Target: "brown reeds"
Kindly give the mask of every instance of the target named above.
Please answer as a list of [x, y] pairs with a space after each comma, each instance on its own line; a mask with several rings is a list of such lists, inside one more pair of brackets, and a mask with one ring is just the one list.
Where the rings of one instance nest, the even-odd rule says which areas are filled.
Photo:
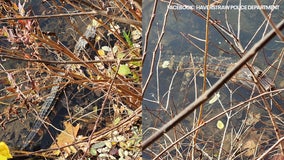
[[[3, 129], [1, 136], [6, 132], [13, 132], [18, 142], [9, 141], [7, 136], [6, 142], [12, 149], [13, 156], [18, 157], [29, 155], [45, 157], [59, 157], [94, 158], [102, 156], [112, 157], [139, 158], [141, 154], [139, 147], [141, 140], [141, 103], [142, 99], [141, 80], [142, 61], [141, 46], [141, 7], [139, 1], [132, 2], [126, 1], [100, 1], [96, 2], [84, 1], [80, 3], [69, 1], [60, 2], [50, 1], [45, 1], [41, 3], [27, 1], [18, 3], [11, 1], [1, 2], [1, 42], [0, 50], [1, 64], [1, 93], [0, 97], [2, 112], [0, 121]], [[58, 128], [55, 123], [63, 122], [46, 122], [46, 118], [38, 116], [44, 101], [51, 95], [50, 90], [55, 86], [59, 86], [59, 90], [63, 91], [55, 100], [54, 116], [58, 116], [55, 111], [60, 106], [67, 109], [65, 121], [71, 124], [72, 134], [66, 128]], [[35, 119], [41, 119], [44, 123], [42, 136], [51, 136], [54, 145], [43, 149], [37, 141], [45, 141], [40, 138], [33, 140], [35, 144], [30, 144], [30, 152], [22, 151], [17, 151], [21, 144]], [[79, 55], [74, 54], [74, 47], [80, 37], [88, 42], [85, 51], [80, 51]], [[62, 133], [67, 133], [73, 140], [64, 144], [58, 135], [53, 135], [51, 128]], [[87, 40], [83, 35], [89, 26], [95, 26], [96, 38]], [[16, 131], [10, 129], [16, 122], [21, 122]], [[80, 130], [75, 133], [75, 124], [80, 124]], [[107, 146], [96, 147], [97, 144], [106, 142]], [[100, 152], [103, 148], [117, 152]], [[59, 84], [54, 84], [58, 78], [62, 79]], [[32, 150], [37, 146], [38, 151]], [[125, 156], [124, 152], [131, 153]]]

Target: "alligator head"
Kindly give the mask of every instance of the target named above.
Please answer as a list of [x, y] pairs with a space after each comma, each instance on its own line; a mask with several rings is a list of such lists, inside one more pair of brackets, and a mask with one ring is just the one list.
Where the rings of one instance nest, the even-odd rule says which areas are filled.
[[271, 78], [264, 74], [262, 70], [259, 68], [255, 66], [252, 67], [252, 72], [246, 67], [244, 67], [238, 71], [234, 78], [242, 84], [250, 88], [252, 88], [258, 83], [267, 91], [269, 91], [275, 89], [275, 84], [272, 80]]

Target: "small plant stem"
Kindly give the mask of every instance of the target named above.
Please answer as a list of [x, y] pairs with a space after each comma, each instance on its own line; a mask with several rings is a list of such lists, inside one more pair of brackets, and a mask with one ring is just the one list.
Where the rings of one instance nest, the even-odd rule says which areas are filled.
[[[202, 94], [204, 94], [206, 90], [206, 86], [207, 70], [207, 60], [208, 54], [209, 38], [209, 28], [210, 22], [209, 24], [210, 16], [210, 0], [208, 0], [207, 5], [208, 7], [207, 12], [206, 23], [205, 40], [205, 47], [204, 54], [203, 71], [203, 75], [204, 75], [203, 79], [203, 83]], [[197, 124], [198, 127], [202, 122], [203, 106], [204, 108], [203, 102], [200, 106], [199, 110], [199, 114]], [[193, 148], [195, 146], [198, 133], [198, 130], [197, 130], [194, 135], [193, 140]], [[194, 153], [192, 153], [192, 157], [194, 157]], [[193, 150], [192, 150], [193, 152], [195, 151]]]

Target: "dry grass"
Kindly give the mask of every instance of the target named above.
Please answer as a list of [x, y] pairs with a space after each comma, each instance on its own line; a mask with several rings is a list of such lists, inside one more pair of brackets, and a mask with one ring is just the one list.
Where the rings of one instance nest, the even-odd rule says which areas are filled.
[[[33, 1], [19, 2], [9, 1], [1, 2], [1, 44], [0, 48], [1, 64], [1, 93], [0, 97], [1, 107], [1, 123], [3, 130], [2, 136], [6, 135], [6, 139], [1, 138], [10, 146], [15, 157], [30, 155], [47, 157], [76, 158], [96, 158], [109, 157], [139, 158], [141, 154], [139, 147], [141, 140], [141, 101], [142, 97], [141, 82], [141, 22], [142, 16], [141, 3], [121, 0], [100, 2], [81, 1], [79, 4], [75, 1]], [[50, 136], [56, 147], [43, 149], [40, 142], [45, 139], [36, 138], [30, 148], [32, 152], [17, 151], [32, 126], [33, 121], [44, 117], [37, 116], [44, 101], [49, 97], [51, 88], [59, 85], [62, 91], [55, 106], [54, 111], [61, 107], [65, 108], [65, 116], [64, 121], [71, 123], [71, 133], [66, 130], [67, 126], [60, 128], [56, 127], [56, 122], [47, 122], [43, 124], [41, 136]], [[96, 26], [96, 38], [88, 40], [88, 49], [76, 56], [74, 47], [91, 23]], [[64, 138], [52, 134], [51, 128], [62, 133], [67, 133], [65, 137], [71, 136], [72, 141], [65, 142]], [[9, 140], [9, 134], [14, 134], [14, 140]], [[53, 84], [57, 79], [62, 79], [59, 84]], [[50, 113], [57, 117], [57, 113]], [[40, 150], [35, 152], [35, 147]], [[102, 143], [100, 147], [95, 145]]]

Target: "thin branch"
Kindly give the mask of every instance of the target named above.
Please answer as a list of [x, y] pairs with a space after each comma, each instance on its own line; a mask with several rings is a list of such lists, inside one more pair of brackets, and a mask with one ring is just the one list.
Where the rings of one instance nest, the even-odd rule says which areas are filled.
[[273, 149], [277, 146], [280, 144], [278, 143], [282, 143], [280, 142], [284, 141], [284, 137], [281, 138], [273, 145], [268, 149], [258, 158], [256, 159], [259, 160], [264, 159], [265, 156]]
[[[284, 41], [284, 37], [280, 30], [278, 30], [275, 24], [272, 20], [271, 17], [269, 17], [265, 10], [262, 9], [260, 10], [262, 14], [269, 23], [271, 27], [275, 30], [276, 33], [280, 40], [281, 39], [283, 41]], [[261, 2], [259, 0], [255, 0], [255, 1], [257, 4], [257, 5], [261, 6]]]
[[[167, 7], [167, 9], [164, 15], [164, 19], [162, 27], [161, 33], [157, 41], [156, 45], [152, 54], [152, 59], [150, 71], [145, 83], [142, 89], [142, 93], [144, 96], [144, 92], [148, 85], [151, 78], [153, 74], [155, 59], [157, 51], [159, 47], [159, 45], [161, 42], [165, 32], [165, 29], [168, 17], [169, 9], [169, 7]], [[155, 16], [156, 9], [156, 5], [157, 1], [155, 1], [155, 8], [153, 8], [152, 18], [153, 17]], [[147, 46], [144, 46], [143, 51], [144, 56], [146, 56], [146, 52]], [[171, 5], [172, 1], [173, 0], [171, 0], [168, 5]], [[147, 31], [149, 30], [150, 32], [150, 26], [148, 26], [148, 30]], [[148, 39], [148, 35], [146, 35], [147, 37]], [[144, 58], [143, 56], [143, 60], [144, 62]], [[148, 34], [150, 33], [145, 32]], [[150, 25], [150, 23], [148, 24]]]
[[[35, 62], [49, 64], [80, 64], [97, 63], [117, 63], [117, 59], [110, 59], [94, 60], [78, 61], [57, 61], [47, 60], [31, 59], [16, 57], [15, 56], [3, 55], [0, 54], [1, 59], [2, 58], [6, 58], [18, 60], [30, 62]], [[120, 59], [120, 62], [123, 62], [140, 61], [142, 60], [141, 56], [140, 58], [134, 58]], [[0, 51], [1, 53], [1, 49], [0, 47]]]
[[114, 21], [117, 21], [122, 23], [131, 24], [137, 26], [142, 26], [142, 22], [126, 18], [117, 17], [113, 15], [109, 15], [106, 11], [101, 11], [97, 10], [95, 11], [84, 12], [72, 13], [66, 13], [50, 15], [39, 15], [24, 17], [12, 17], [2, 18], [1, 17], [0, 22], [2, 21], [17, 20], [34, 19], [52, 18], [67, 17], [75, 16], [90, 15], [100, 15], [108, 18]]

